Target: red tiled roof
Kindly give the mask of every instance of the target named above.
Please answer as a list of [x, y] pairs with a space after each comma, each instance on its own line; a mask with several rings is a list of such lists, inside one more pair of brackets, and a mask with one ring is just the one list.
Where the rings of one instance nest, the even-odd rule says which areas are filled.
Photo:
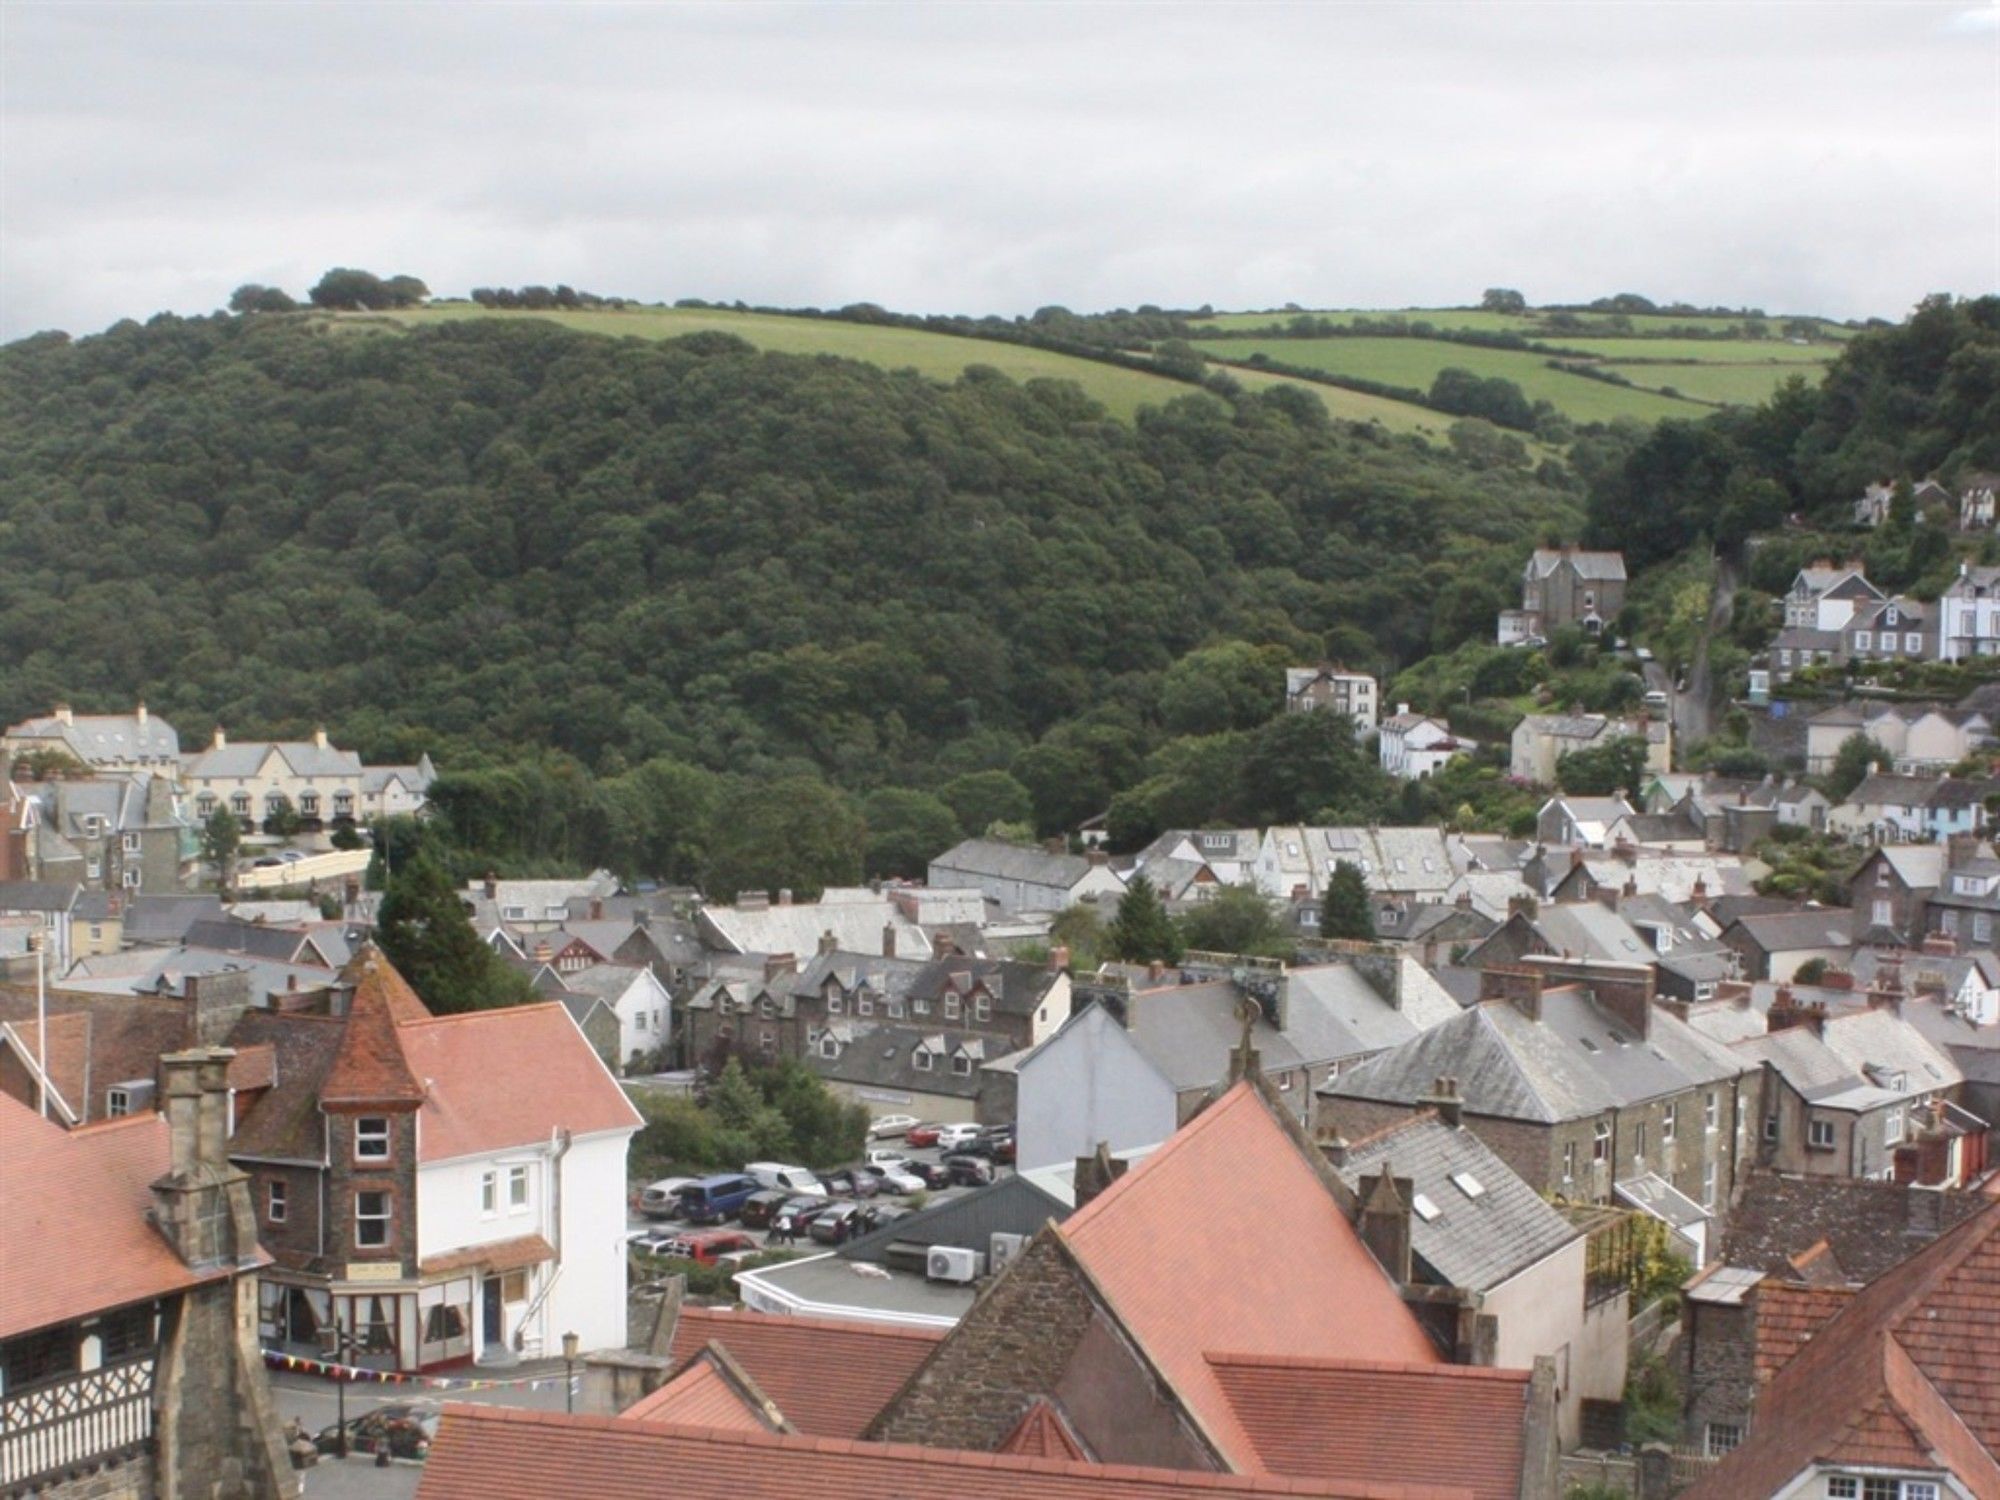
[[1030, 1405], [1017, 1425], [1002, 1442], [996, 1451], [1002, 1454], [1086, 1462], [1090, 1457], [1068, 1423], [1046, 1398], [1039, 1398]]
[[1521, 1487], [1528, 1372], [1444, 1365], [1399, 1365], [1357, 1360], [1288, 1359], [1213, 1353], [1207, 1356], [1230, 1403], [1255, 1444], [1262, 1471], [1333, 1481], [1371, 1474], [1393, 1474], [1408, 1480], [1461, 1487], [1481, 1500], [1515, 1500]]
[[581, 1136], [620, 1129], [636, 1130], [643, 1121], [564, 1007], [553, 1002], [407, 1021], [395, 1029], [409, 1069], [423, 1086], [419, 1133], [419, 1160], [429, 1163], [544, 1142], [560, 1128]]
[[[47, 1014], [44, 1020], [30, 1017], [9, 1022], [20, 1046], [27, 1058], [39, 1060], [45, 1026], [47, 1061], [45, 1069], [51, 1091], [50, 1109], [52, 1118], [58, 1114], [58, 1098], [79, 1123], [90, 1119], [88, 1088], [91, 1022], [89, 1012]], [[33, 1078], [29, 1073], [27, 1103], [37, 1104]]]
[[[187, 1003], [183, 999], [154, 995], [51, 991], [46, 1001], [53, 1032], [57, 1014], [88, 1016], [87, 1082], [90, 1101], [64, 1088], [64, 1097], [85, 1121], [103, 1118], [105, 1090], [121, 1083], [155, 1080], [159, 1056], [194, 1044]], [[10, 1021], [32, 1050], [36, 1007], [34, 995], [0, 992], [0, 1018]], [[77, 1076], [74, 1064], [65, 1064], [52, 1045], [52, 1059], [73, 1078]]]
[[[688, 1307], [680, 1313], [670, 1353], [677, 1366], [691, 1359], [712, 1342], [720, 1344], [802, 1434], [857, 1438], [935, 1348], [943, 1332], [742, 1311]], [[664, 1388], [626, 1410], [625, 1418], [650, 1422]]]
[[269, 1043], [247, 1045], [237, 1049], [236, 1056], [230, 1060], [227, 1070], [227, 1082], [230, 1089], [248, 1091], [270, 1088], [276, 1081], [276, 1047]]
[[355, 982], [339, 1047], [318, 1094], [322, 1108], [339, 1111], [371, 1106], [389, 1107], [422, 1105], [426, 1096], [408, 1061], [401, 1040], [401, 1025], [427, 1014], [407, 984], [372, 944], [362, 950], [342, 976]]
[[1775, 1376], [1825, 1323], [1845, 1306], [1854, 1294], [1853, 1288], [1793, 1285], [1773, 1278], [1759, 1283], [1755, 1291], [1755, 1377], [1760, 1386]]
[[421, 1274], [429, 1275], [478, 1267], [493, 1273], [519, 1269], [556, 1259], [556, 1252], [545, 1238], [538, 1233], [464, 1248], [423, 1258], [420, 1265]]
[[418, 1487], [419, 1500], [601, 1500], [612, 1497], [671, 1494], [675, 1500], [1019, 1500], [1261, 1500], [1307, 1496], [1330, 1500], [1474, 1500], [1464, 1488], [1393, 1485], [1329, 1485], [1295, 1480], [1094, 1464], [814, 1437], [675, 1427], [642, 1422], [449, 1403]]
[[743, 1431], [766, 1432], [776, 1430], [753, 1395], [731, 1378], [731, 1374], [711, 1350], [702, 1352], [681, 1372], [646, 1399], [653, 1414], [648, 1420], [665, 1425]]
[[1240, 1082], [1108, 1189], [1055, 1229], [1124, 1323], [1235, 1468], [1249, 1471], [1256, 1463], [1256, 1446], [1204, 1356], [1212, 1349], [1262, 1356], [1367, 1357], [1417, 1365], [1441, 1363], [1439, 1354], [1302, 1152], [1252, 1085]]
[[1685, 1494], [1687, 1500], [1724, 1500], [1772, 1493], [1814, 1463], [1890, 1463], [1932, 1468], [1941, 1456], [1981, 1500], [2000, 1498], [2000, 1381], [2000, 1202], [1985, 1207], [1852, 1296], [1774, 1377], [1756, 1407], [1751, 1433], [1743, 1446]]
[[163, 1116], [148, 1113], [67, 1131], [9, 1096], [0, 1099], [0, 1339], [157, 1297], [230, 1274], [226, 1269], [199, 1275], [191, 1271], [145, 1216], [153, 1202], [150, 1185], [170, 1169], [169, 1131]]

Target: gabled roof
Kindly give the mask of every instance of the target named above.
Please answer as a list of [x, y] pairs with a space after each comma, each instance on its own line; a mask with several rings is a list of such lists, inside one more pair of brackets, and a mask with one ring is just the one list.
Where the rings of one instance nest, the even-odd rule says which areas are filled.
[[[1206, 1356], [1213, 1350], [1264, 1356], [1383, 1357], [1419, 1365], [1440, 1363], [1438, 1353], [1297, 1142], [1276, 1119], [1264, 1095], [1247, 1081], [1229, 1091], [1054, 1231], [1216, 1446], [1240, 1470], [1255, 1466], [1255, 1444]], [[1189, 1234], [1223, 1200], [1231, 1203], [1228, 1234]], [[1243, 1245], [1283, 1246], [1282, 1255], [1244, 1256]]]
[[1597, 581], [1624, 581], [1627, 576], [1622, 553], [1617, 551], [1595, 551], [1570, 548], [1539, 548], [1531, 556], [1527, 569], [1536, 576], [1545, 578], [1551, 575], [1565, 562], [1570, 563], [1581, 578]]
[[158, 1297], [234, 1273], [228, 1267], [202, 1274], [193, 1273], [149, 1220], [152, 1182], [170, 1171], [170, 1139], [165, 1117], [150, 1112], [68, 1131], [7, 1094], [0, 1095], [0, 1267], [4, 1267], [5, 1295], [0, 1297], [0, 1339]]
[[676, 1500], [974, 1500], [1253, 1500], [1314, 1496], [1329, 1500], [1477, 1500], [1467, 1488], [1392, 1484], [1327, 1484], [1262, 1476], [1222, 1475], [792, 1435], [725, 1432], [614, 1419], [450, 1403], [423, 1471], [420, 1500], [591, 1500], [662, 1493], [668, 1486]]
[[1868, 1285], [1835, 1314], [1773, 1379], [1761, 1399], [1746, 1443], [1684, 1495], [1694, 1500], [1773, 1494], [1813, 1464], [1874, 1465], [1923, 1471], [1941, 1467], [1957, 1475], [1976, 1496], [2000, 1495], [2000, 1363], [1992, 1354], [2000, 1345], [2000, 1201], [1990, 1201], [1981, 1211]]
[[711, 1343], [696, 1352], [673, 1378], [622, 1414], [625, 1419], [681, 1426], [753, 1432], [787, 1432], [795, 1430], [776, 1404], [719, 1343]]
[[1481, 1500], [1516, 1500], [1521, 1493], [1529, 1373], [1521, 1371], [1434, 1364], [1404, 1365], [1371, 1361], [1210, 1353], [1208, 1360], [1229, 1402], [1253, 1440], [1261, 1471], [1321, 1479], [1389, 1474], [1462, 1489]]
[[1436, 1212], [1411, 1215], [1412, 1248], [1418, 1260], [1440, 1284], [1486, 1293], [1580, 1237], [1584, 1233], [1555, 1210], [1469, 1130], [1449, 1126], [1433, 1112], [1428, 1111], [1350, 1145], [1336, 1171], [1358, 1194], [1365, 1180], [1388, 1168], [1394, 1177], [1410, 1179], [1414, 1193], [1423, 1195]]
[[1817, 1244], [1826, 1243], [1848, 1276], [1861, 1281], [1872, 1280], [1981, 1208], [1986, 1200], [1975, 1194], [1936, 1191], [1893, 1183], [1842, 1178], [1782, 1176], [1765, 1170], [1748, 1174], [1732, 1204], [1723, 1256], [1729, 1263], [1788, 1278], [1796, 1277], [1795, 1260]]
[[291, 742], [230, 741], [181, 756], [185, 776], [192, 782], [220, 778], [247, 778], [258, 774], [268, 759], [276, 756], [293, 775], [307, 779], [328, 778], [353, 780], [358, 786], [363, 770], [358, 753], [311, 741]]
[[[676, 1363], [687, 1362], [712, 1345], [722, 1347], [800, 1433], [827, 1437], [857, 1437], [937, 1345], [941, 1332], [856, 1321], [819, 1319], [716, 1308], [683, 1307], [674, 1331], [671, 1354]], [[665, 1387], [626, 1410], [626, 1419], [667, 1422], [686, 1421]]]
[[179, 738], [171, 723], [149, 712], [142, 717], [137, 714], [99, 715], [50, 715], [31, 718], [6, 729], [8, 738], [58, 741], [85, 763], [172, 759], [179, 754]]
[[222, 913], [219, 898], [213, 895], [156, 895], [134, 894], [126, 902], [121, 936], [128, 943], [179, 944], [193, 923], [207, 919], [219, 919]]
[[339, 1109], [363, 1106], [410, 1107], [423, 1104], [426, 1092], [406, 1057], [400, 1035], [402, 1021], [428, 1017], [429, 1012], [379, 949], [369, 946], [344, 975], [355, 983], [338, 1049], [319, 1090], [319, 1102], [324, 1108]]
[[1745, 935], [1767, 954], [1794, 951], [1825, 949], [1845, 949], [1854, 946], [1849, 930], [1853, 914], [1847, 908], [1824, 908], [1740, 916], [1731, 926]]
[[963, 873], [1065, 888], [1073, 887], [1093, 867], [1085, 856], [1051, 852], [1038, 846], [1026, 846], [995, 839], [976, 838], [963, 841], [931, 860], [931, 867], [954, 874]]
[[1090, 1460], [1091, 1456], [1066, 1419], [1046, 1398], [1038, 1398], [1030, 1404], [1015, 1428], [1004, 1438], [996, 1451], [1003, 1454], [1085, 1462]]

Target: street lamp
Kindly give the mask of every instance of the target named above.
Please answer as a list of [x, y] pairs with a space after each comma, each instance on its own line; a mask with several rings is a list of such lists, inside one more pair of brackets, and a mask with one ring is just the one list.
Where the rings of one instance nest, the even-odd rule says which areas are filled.
[[345, 1329], [337, 1314], [332, 1329], [322, 1331], [321, 1337], [328, 1342], [336, 1365], [333, 1376], [335, 1382], [337, 1399], [336, 1456], [345, 1459], [348, 1455], [348, 1431], [345, 1416], [345, 1394], [346, 1378], [339, 1366], [339, 1361], [356, 1358], [364, 1346], [362, 1339]]
[[562, 1348], [566, 1374], [565, 1390], [566, 1396], [566, 1413], [574, 1414], [574, 1382], [573, 1367], [579, 1353], [580, 1343], [579, 1336], [573, 1332], [567, 1332], [562, 1335]]

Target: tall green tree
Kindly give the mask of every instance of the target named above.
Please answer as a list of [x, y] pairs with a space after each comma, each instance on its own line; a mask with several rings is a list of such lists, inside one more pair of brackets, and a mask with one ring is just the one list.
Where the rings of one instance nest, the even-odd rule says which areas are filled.
[[1032, 822], [1034, 808], [1028, 789], [1005, 770], [989, 770], [960, 774], [940, 787], [939, 794], [957, 816], [961, 831], [966, 837], [981, 837], [996, 823], [1018, 824]]
[[1107, 948], [1112, 957], [1131, 962], [1179, 962], [1184, 950], [1180, 934], [1150, 880], [1142, 874], [1135, 877], [1120, 900], [1108, 934]]
[[202, 858], [215, 869], [219, 889], [228, 890], [233, 883], [235, 863], [241, 848], [241, 827], [229, 808], [218, 805], [203, 825], [201, 836]]
[[526, 978], [510, 968], [480, 938], [442, 863], [426, 848], [389, 878], [377, 919], [377, 940], [383, 952], [431, 1010], [442, 1015], [530, 1002], [536, 997]]
[[1252, 886], [1224, 886], [1209, 898], [1193, 906], [1177, 919], [1187, 949], [1261, 957], [1286, 957], [1294, 948], [1270, 900]]
[[703, 888], [713, 899], [728, 901], [736, 892], [793, 889], [802, 900], [813, 900], [826, 885], [856, 885], [862, 877], [866, 830], [862, 816], [846, 795], [817, 777], [800, 775], [769, 781], [741, 780], [725, 795], [717, 812]]
[[927, 872], [929, 861], [959, 841], [960, 825], [952, 809], [932, 793], [902, 788], [882, 788], [870, 793], [862, 805], [867, 828], [866, 873], [871, 877], [886, 876], [921, 879]]
[[1556, 781], [1563, 792], [1578, 796], [1635, 796], [1644, 782], [1647, 750], [1645, 739], [1635, 735], [1619, 737], [1606, 744], [1561, 755], [1556, 764]]
[[1889, 751], [1869, 735], [1853, 735], [1843, 742], [1837, 751], [1833, 767], [1826, 779], [1826, 794], [1835, 802], [1844, 801], [1872, 771], [1891, 769], [1894, 762]]
[[1372, 903], [1363, 873], [1357, 865], [1341, 859], [1329, 878], [1321, 909], [1321, 935], [1326, 938], [1373, 941], [1376, 937]]

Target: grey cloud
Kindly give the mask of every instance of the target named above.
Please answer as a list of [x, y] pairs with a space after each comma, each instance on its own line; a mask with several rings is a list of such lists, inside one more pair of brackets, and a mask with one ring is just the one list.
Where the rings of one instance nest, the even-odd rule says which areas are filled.
[[2000, 287], [2000, 29], [1966, 3], [1776, 4], [213, 5], [74, 6], [15, 2], [0, 42], [0, 332], [98, 328], [121, 316], [214, 308], [243, 279], [304, 288], [332, 263], [418, 272], [440, 291], [542, 279], [650, 298], [690, 295], [821, 306], [864, 299], [913, 310], [1021, 312], [1043, 304], [1394, 305], [1463, 300], [1498, 282], [1553, 300], [1627, 289], [1696, 300], [1893, 317], [1926, 292]]

